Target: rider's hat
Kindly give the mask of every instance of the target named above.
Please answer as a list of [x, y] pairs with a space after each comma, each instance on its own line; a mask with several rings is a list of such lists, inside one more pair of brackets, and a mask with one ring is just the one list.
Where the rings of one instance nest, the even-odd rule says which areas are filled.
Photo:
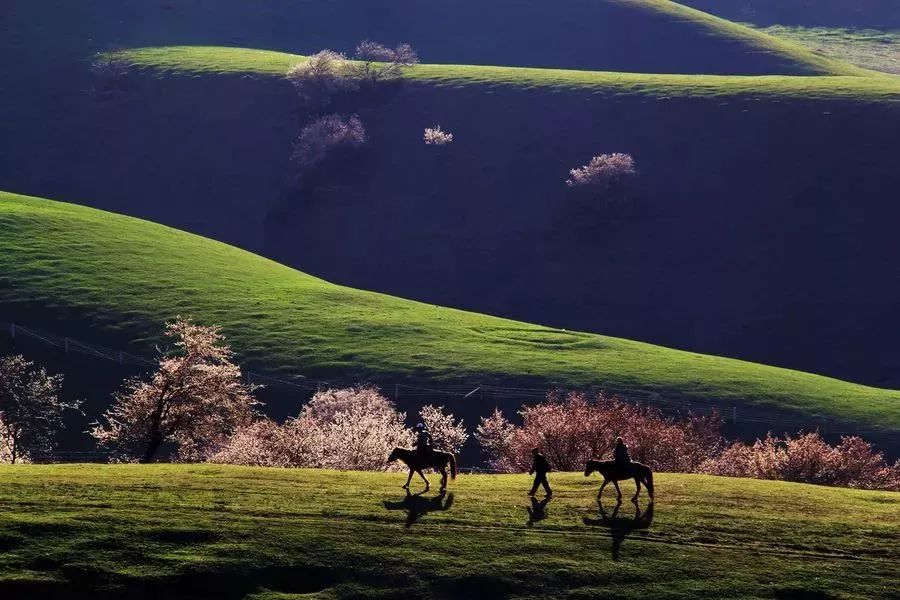
[[423, 423], [419, 423], [414, 427], [418, 430], [422, 430], [425, 429], [425, 424]]

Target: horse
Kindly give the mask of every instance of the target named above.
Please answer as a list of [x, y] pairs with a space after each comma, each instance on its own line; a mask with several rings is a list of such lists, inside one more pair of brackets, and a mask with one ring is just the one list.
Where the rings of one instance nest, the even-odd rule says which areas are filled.
[[403, 488], [408, 489], [414, 473], [418, 473], [425, 483], [427, 492], [431, 485], [423, 473], [423, 469], [430, 468], [440, 472], [442, 476], [440, 491], [446, 490], [448, 477], [447, 469], [448, 463], [450, 468], [450, 477], [455, 480], [457, 475], [457, 468], [455, 456], [451, 453], [433, 450], [422, 452], [399, 447], [395, 447], [388, 457], [387, 462], [399, 460], [406, 464], [409, 469], [409, 475], [406, 483]]
[[642, 482], [646, 487], [652, 503], [654, 495], [653, 478], [652, 470], [647, 466], [641, 463], [632, 461], [628, 469], [623, 469], [614, 461], [589, 460], [586, 464], [584, 473], [586, 477], [595, 471], [599, 472], [604, 479], [597, 496], [599, 499], [606, 485], [611, 481], [615, 487], [618, 501], [621, 502], [622, 495], [618, 485], [618, 481], [634, 478], [636, 485], [636, 492], [631, 501], [636, 503], [640, 492]]

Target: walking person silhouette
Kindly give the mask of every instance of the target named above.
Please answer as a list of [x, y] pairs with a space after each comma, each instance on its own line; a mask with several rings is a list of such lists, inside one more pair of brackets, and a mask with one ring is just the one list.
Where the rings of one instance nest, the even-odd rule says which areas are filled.
[[543, 486], [547, 497], [552, 496], [552, 491], [548, 483], [547, 474], [551, 469], [550, 465], [545, 456], [539, 452], [538, 448], [532, 449], [533, 463], [529, 473], [535, 475], [534, 483], [528, 496], [534, 496], [539, 486]]

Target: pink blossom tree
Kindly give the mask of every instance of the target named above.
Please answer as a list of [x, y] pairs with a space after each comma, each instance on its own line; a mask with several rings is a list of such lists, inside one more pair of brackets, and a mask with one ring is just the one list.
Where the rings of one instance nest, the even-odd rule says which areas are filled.
[[629, 154], [619, 153], [603, 154], [593, 157], [587, 165], [569, 170], [572, 177], [565, 182], [570, 187], [590, 187], [602, 189], [608, 189], [623, 182], [637, 174], [634, 160]]
[[286, 76], [294, 87], [304, 104], [311, 108], [321, 108], [330, 104], [334, 96], [355, 91], [358, 87], [358, 81], [350, 64], [345, 55], [326, 49], [308, 57], [306, 61], [292, 66]]
[[403, 68], [412, 66], [419, 63], [418, 55], [409, 44], [404, 43], [392, 49], [373, 41], [365, 40], [358, 45], [354, 54], [355, 63], [353, 67], [357, 77], [365, 80], [374, 85], [382, 81], [396, 79], [402, 75]]
[[0, 462], [17, 463], [36, 455], [48, 454], [55, 446], [55, 435], [64, 425], [64, 414], [66, 410], [77, 410], [80, 403], [60, 400], [60, 393], [63, 379], [61, 375], [49, 375], [43, 367], [38, 367], [20, 355], [0, 357]]
[[181, 459], [194, 460], [209, 455], [233, 433], [253, 421], [257, 404], [253, 396], [254, 387], [243, 383], [240, 368], [232, 362], [233, 353], [225, 343], [218, 327], [205, 327], [179, 317], [166, 325], [165, 335], [174, 340], [174, 351], [159, 358], [157, 369], [148, 380], [138, 377], [127, 380], [122, 390], [115, 394], [113, 405], [103, 415], [103, 423], [95, 423], [90, 433], [101, 446], [110, 447], [127, 455], [140, 453], [142, 463], [152, 460], [164, 442], [174, 444]]
[[356, 114], [346, 117], [336, 114], [331, 114], [319, 118], [306, 125], [295, 143], [291, 159], [297, 166], [301, 173], [309, 170], [335, 151], [342, 148], [355, 148], [364, 144], [366, 140], [365, 128]]
[[419, 416], [426, 425], [432, 436], [433, 446], [436, 449], [457, 454], [465, 443], [469, 436], [462, 421], [457, 421], [453, 415], [446, 412], [444, 407], [426, 405], [420, 409]]

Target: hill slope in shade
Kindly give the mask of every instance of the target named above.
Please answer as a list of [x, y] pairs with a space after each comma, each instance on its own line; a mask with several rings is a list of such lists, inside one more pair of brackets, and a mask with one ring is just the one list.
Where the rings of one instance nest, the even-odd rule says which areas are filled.
[[[249, 46], [309, 54], [325, 47], [348, 52], [362, 39], [374, 39], [393, 44], [406, 41], [413, 44], [427, 61], [442, 63], [491, 64], [641, 72], [745, 74], [820, 74], [845, 69], [846, 65], [822, 58], [800, 47], [666, 0], [558, 0], [551, 2], [522, 2], [518, 0], [438, 0], [427, 2], [400, 0], [377, 2], [364, 0], [221, 0], [214, 3], [178, 0], [161, 3], [138, 0], [37, 3], [26, 0], [6, 0], [2, 27], [10, 39], [0, 45], [15, 63], [21, 58], [57, 54], [64, 60], [121, 47], [180, 44]], [[41, 46], [28, 47], [39, 39]]]
[[[0, 467], [0, 538], [6, 551], [0, 554], [0, 592], [6, 597], [56, 597], [95, 600], [152, 593], [154, 598], [292, 598], [312, 596], [334, 598], [648, 598], [838, 598], [880, 600], [894, 597], [900, 546], [900, 494], [839, 489], [789, 483], [664, 474], [656, 474], [657, 500], [651, 511], [643, 497], [638, 508], [627, 502], [612, 516], [612, 490], [606, 490], [605, 522], [594, 501], [599, 482], [576, 473], [552, 474], [555, 496], [544, 508], [544, 519], [529, 519], [539, 508], [524, 496], [530, 482], [526, 475], [461, 475], [446, 494], [405, 495], [399, 487], [406, 476], [399, 474], [174, 465], [58, 466]], [[632, 483], [622, 484], [625, 495], [633, 490]]]
[[744, 0], [740, 2], [732, 0], [682, 0], [682, 4], [734, 21], [755, 23], [761, 25], [794, 25], [812, 27], [900, 28], [900, 5], [894, 0]]
[[[298, 192], [289, 186], [291, 145], [306, 118], [281, 73], [300, 56], [240, 49], [179, 47], [136, 50], [123, 54], [132, 64], [153, 68], [127, 79], [123, 91], [110, 98], [81, 94], [74, 104], [8, 122], [0, 178], [13, 190], [64, 198], [190, 230], [255, 252], [338, 283], [491, 314], [751, 360], [888, 387], [900, 386], [895, 367], [900, 353], [891, 333], [900, 293], [888, 274], [900, 257], [895, 209], [888, 191], [900, 187], [895, 158], [900, 137], [900, 80], [889, 77], [734, 77], [624, 74], [489, 67], [424, 65], [409, 72], [410, 81], [382, 97], [335, 108], [361, 114], [369, 133], [369, 145], [349, 172], [332, 176], [318, 190]], [[616, 220], [576, 201], [563, 184], [569, 170], [599, 152], [633, 153], [641, 172], [628, 211]], [[456, 133], [456, 142], [443, 153], [424, 151], [421, 130], [437, 123]], [[54, 165], [51, 175], [34, 165]]]
[[158, 333], [162, 320], [188, 313], [203, 322], [221, 324], [245, 364], [269, 373], [301, 371], [304, 375], [419, 380], [581, 385], [598, 383], [612, 389], [653, 391], [672, 397], [727, 400], [743, 405], [776, 407], [889, 430], [900, 427], [900, 392], [871, 388], [804, 373], [663, 348], [615, 338], [551, 329], [340, 287], [232, 247], [155, 224], [73, 205], [3, 193], [0, 197], [0, 309], [6, 320], [40, 324], [52, 329], [64, 326], [70, 335], [100, 342], [145, 344]]

